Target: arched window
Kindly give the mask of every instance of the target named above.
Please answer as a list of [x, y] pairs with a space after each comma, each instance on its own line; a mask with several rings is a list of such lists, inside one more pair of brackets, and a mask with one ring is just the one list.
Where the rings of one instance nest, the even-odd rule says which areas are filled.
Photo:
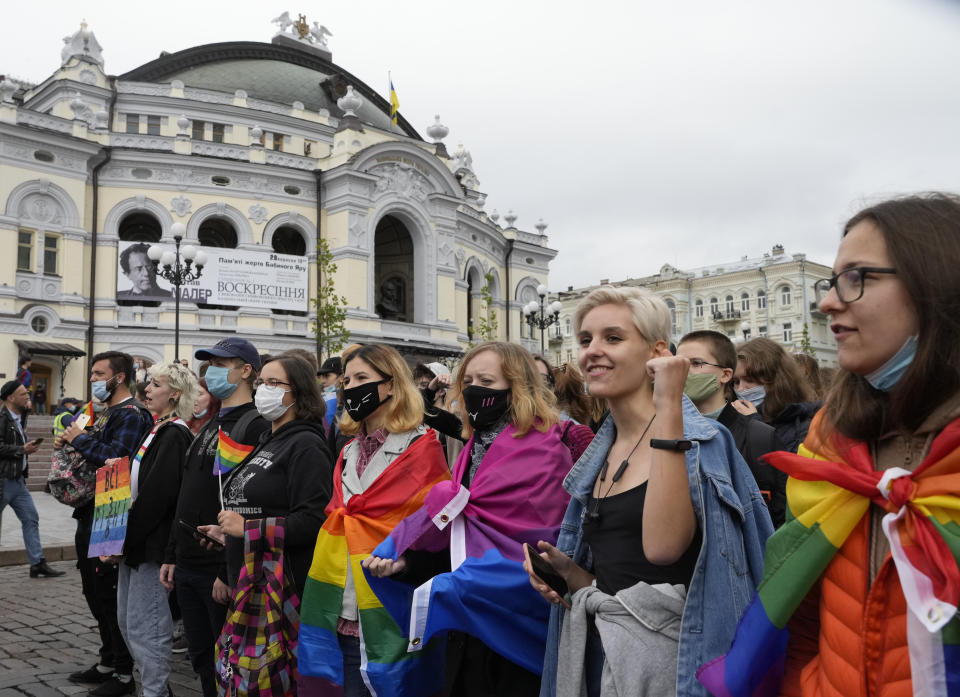
[[750, 297], [748, 293], [745, 292], [741, 294], [741, 311], [746, 312], [750, 310]]
[[375, 233], [374, 252], [375, 263], [374, 276], [375, 312], [384, 320], [407, 322], [414, 322], [413, 272], [414, 268], [413, 245], [411, 236], [405, 225], [397, 218], [387, 214], [378, 222]]
[[765, 293], [762, 289], [757, 291], [757, 305], [758, 309], [766, 309], [766, 297]]
[[719, 312], [719, 303], [718, 298], [714, 297], [710, 297], [710, 310], [711, 314], [715, 314]]
[[791, 303], [791, 291], [790, 286], [784, 285], [780, 287], [780, 302], [782, 306], [789, 306]]
[[704, 315], [704, 307], [703, 302], [700, 298], [695, 301], [695, 316], [698, 318], [702, 318]]
[[728, 295], [725, 299], [725, 310], [728, 315], [732, 315], [734, 313], [735, 309], [734, 299], [732, 295]]
[[231, 222], [225, 218], [211, 217], [203, 221], [200, 225], [198, 231], [198, 240], [200, 245], [209, 247], [230, 248], [236, 248], [238, 241], [237, 234]]
[[271, 241], [273, 250], [279, 254], [284, 254], [300, 256], [306, 256], [306, 242], [302, 233], [296, 228], [288, 226], [281, 226], [273, 234]]
[[143, 212], [135, 212], [124, 217], [121, 221], [118, 228], [118, 235], [121, 241], [156, 243], [160, 241], [162, 234], [161, 224], [152, 214]]

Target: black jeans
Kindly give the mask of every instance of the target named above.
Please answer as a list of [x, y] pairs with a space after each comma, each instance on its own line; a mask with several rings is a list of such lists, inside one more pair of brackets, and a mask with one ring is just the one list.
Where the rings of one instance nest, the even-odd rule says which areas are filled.
[[215, 602], [212, 597], [212, 591], [216, 575], [203, 571], [192, 570], [177, 564], [174, 574], [176, 593], [182, 616], [184, 631], [188, 644], [188, 653], [194, 670], [200, 679], [204, 697], [217, 697], [217, 685], [215, 677], [215, 648], [225, 621], [227, 606]]
[[75, 545], [77, 553], [77, 567], [80, 571], [83, 594], [93, 617], [97, 622], [101, 641], [100, 656], [100, 665], [113, 667], [116, 672], [125, 675], [132, 674], [133, 660], [120, 631], [117, 616], [117, 587], [118, 571], [116, 566], [100, 562], [98, 558], [87, 558], [89, 543], [93, 521], [93, 504], [77, 509], [74, 515], [77, 521], [77, 529], [75, 535]]

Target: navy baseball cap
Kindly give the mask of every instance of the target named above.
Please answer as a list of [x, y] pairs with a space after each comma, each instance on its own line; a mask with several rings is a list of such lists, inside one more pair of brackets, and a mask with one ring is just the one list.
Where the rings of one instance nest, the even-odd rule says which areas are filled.
[[259, 372], [261, 368], [260, 355], [255, 347], [247, 340], [237, 337], [228, 337], [220, 341], [211, 348], [197, 350], [194, 355], [197, 360], [209, 360], [215, 357], [232, 357], [239, 358]]

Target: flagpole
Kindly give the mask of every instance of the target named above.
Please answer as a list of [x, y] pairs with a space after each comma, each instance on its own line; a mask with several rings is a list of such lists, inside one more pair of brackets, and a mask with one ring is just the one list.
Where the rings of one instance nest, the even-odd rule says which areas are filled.
[[219, 493], [221, 508], [222, 511], [225, 510], [223, 495], [222, 486], [222, 472], [218, 471]]

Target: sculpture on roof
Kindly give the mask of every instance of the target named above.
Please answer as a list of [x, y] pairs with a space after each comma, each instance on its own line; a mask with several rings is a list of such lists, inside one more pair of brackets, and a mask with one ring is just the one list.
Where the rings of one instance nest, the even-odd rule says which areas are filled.
[[70, 59], [76, 56], [87, 59], [98, 65], [103, 66], [102, 48], [93, 33], [89, 31], [87, 23], [82, 20], [79, 30], [72, 35], [63, 38], [64, 45], [61, 51], [61, 66], [66, 65]]
[[279, 16], [270, 21], [278, 26], [279, 34], [291, 37], [304, 43], [313, 44], [323, 49], [328, 49], [327, 38], [334, 35], [325, 26], [316, 21], [312, 23], [312, 28], [308, 23], [305, 15], [299, 14], [296, 22], [291, 17], [289, 11], [285, 11]]
[[327, 47], [327, 43], [326, 36], [333, 36], [331, 32], [323, 25], [320, 25], [317, 21], [313, 21], [313, 26], [310, 30], [310, 35], [315, 43], [323, 47]]
[[280, 33], [286, 33], [289, 28], [296, 23], [292, 20], [291, 21], [288, 11], [284, 11], [280, 16], [270, 21], [278, 25]]
[[297, 31], [298, 37], [302, 40], [308, 40], [309, 32], [309, 27], [304, 14], [299, 14], [297, 22], [293, 24]]

